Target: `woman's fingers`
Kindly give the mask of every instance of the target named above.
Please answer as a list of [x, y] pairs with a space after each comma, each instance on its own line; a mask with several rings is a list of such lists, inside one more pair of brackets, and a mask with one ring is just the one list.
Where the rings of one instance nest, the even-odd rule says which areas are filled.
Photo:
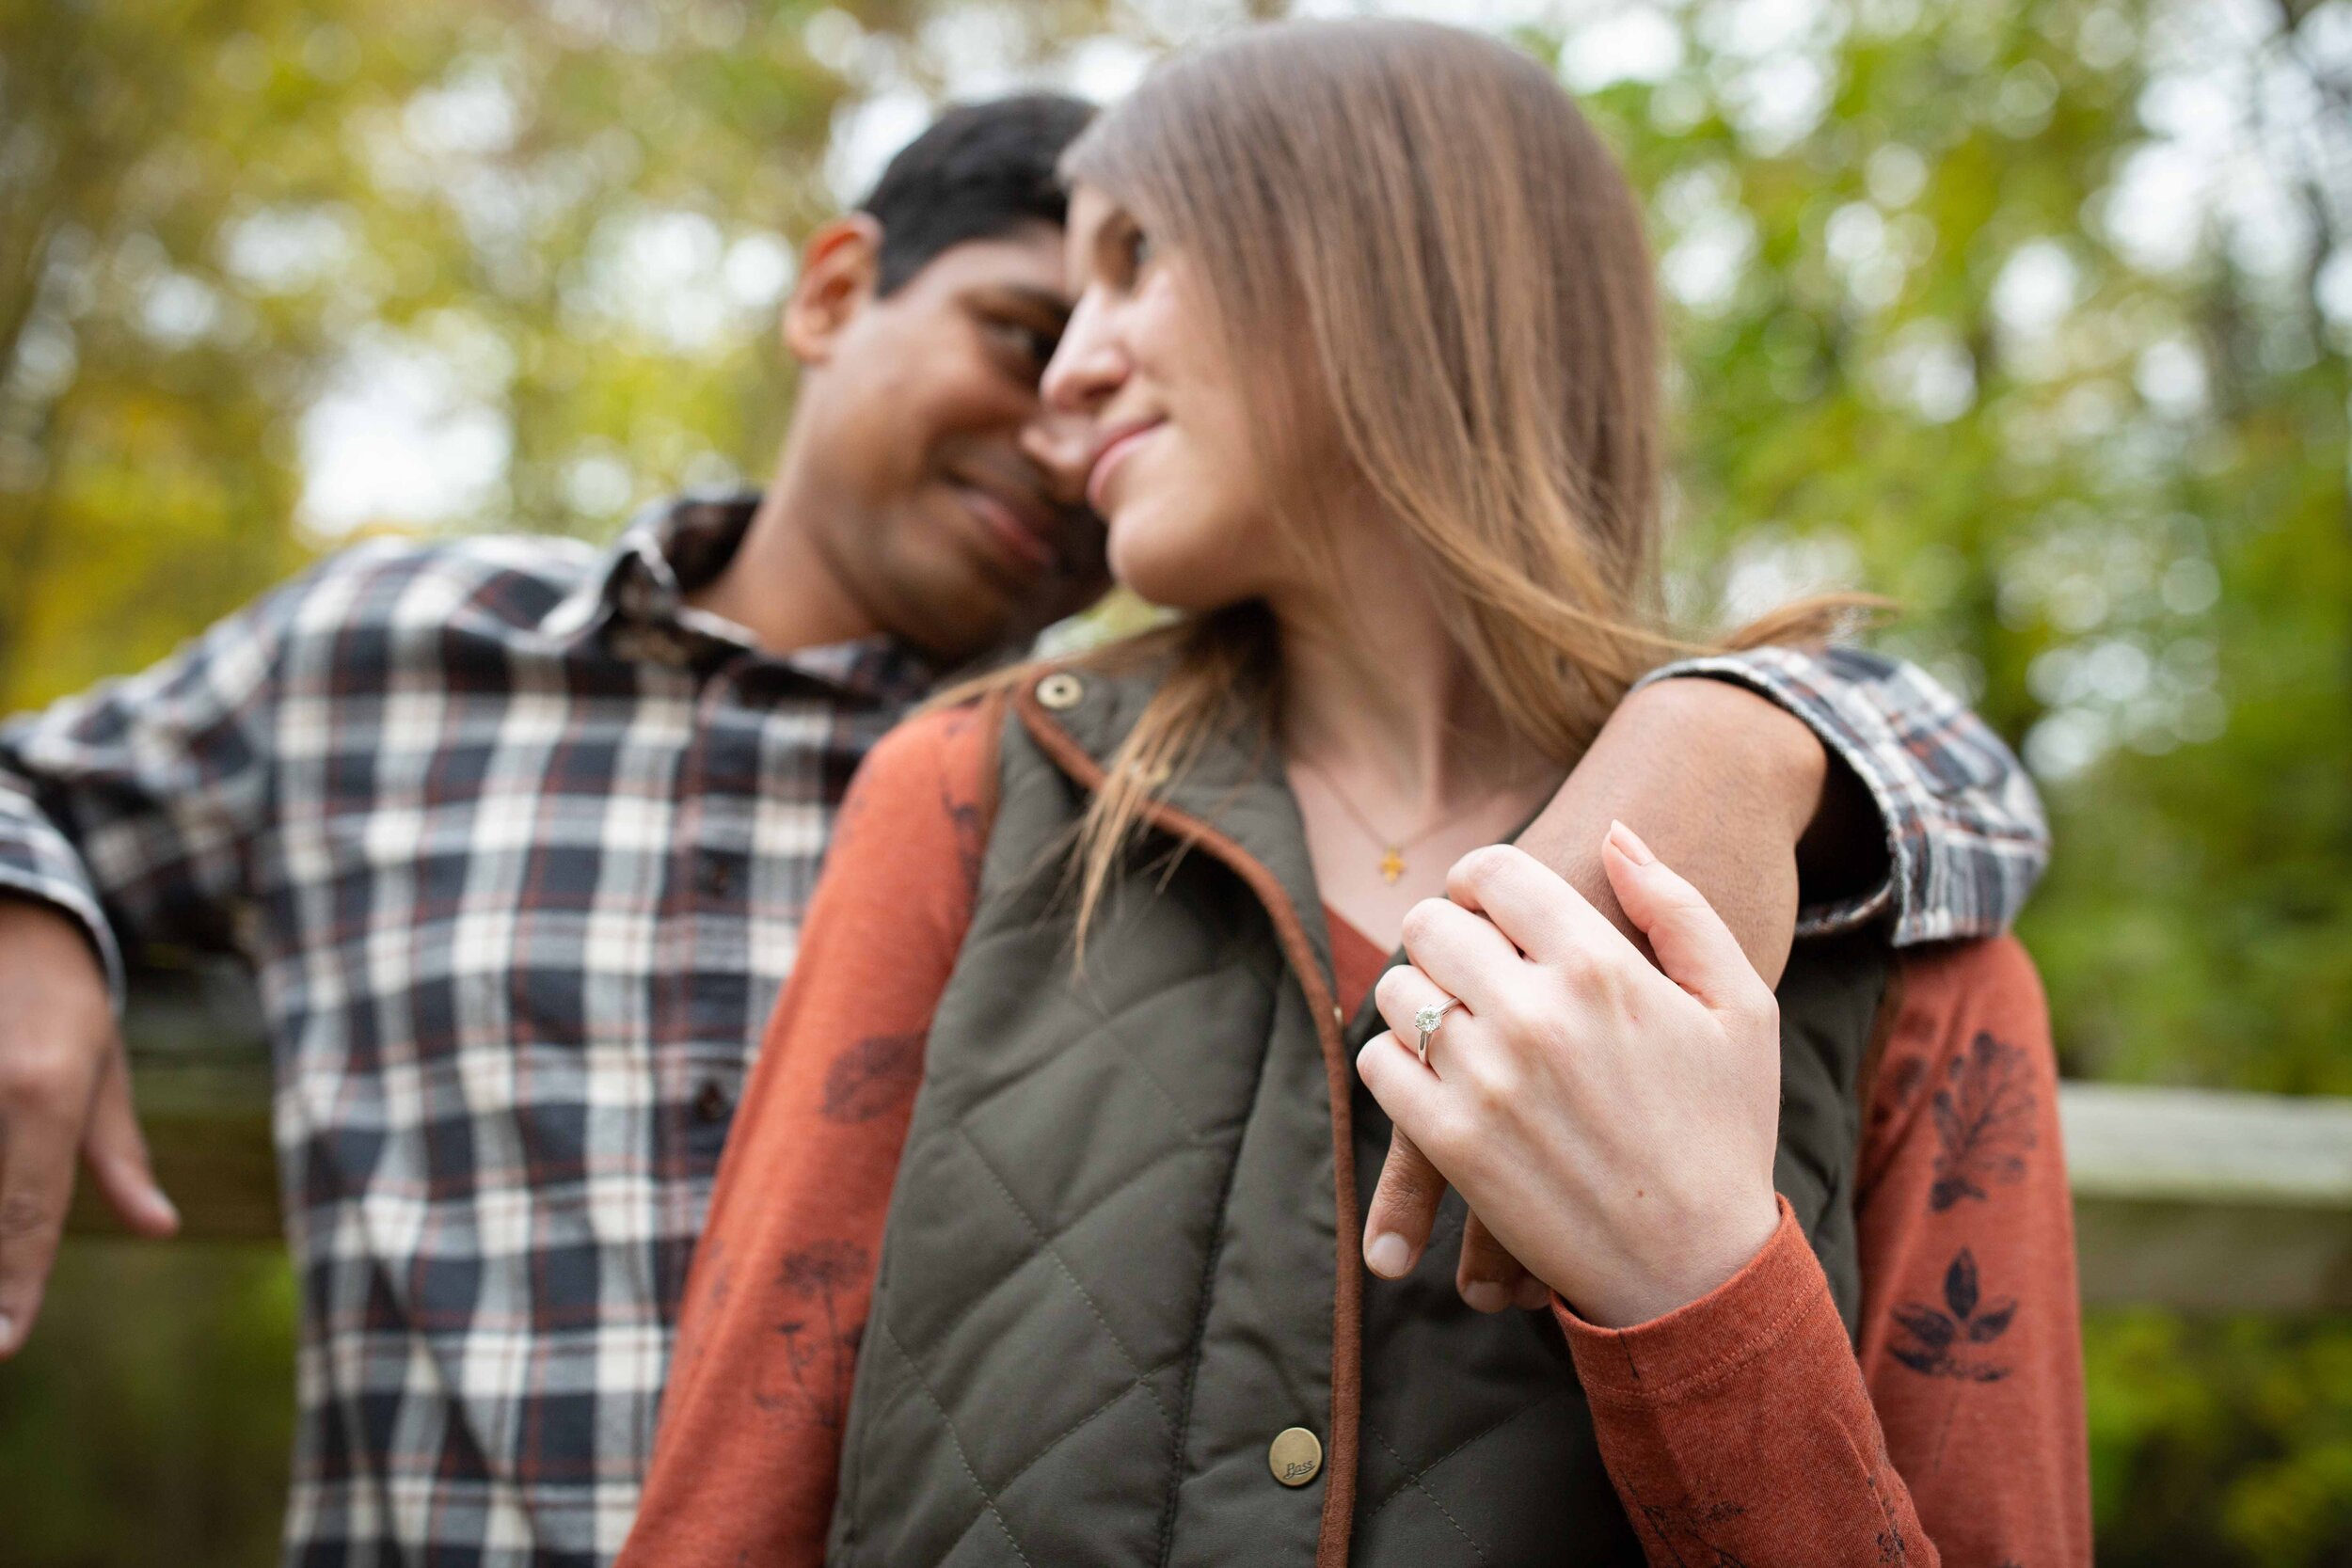
[[[1384, 1278], [1401, 1278], [1412, 1270], [1425, 1247], [1448, 1182], [1403, 1129], [1393, 1129], [1391, 1145], [1366, 1214], [1364, 1228], [1364, 1257], [1368, 1269]], [[1384, 1037], [1374, 1044], [1386, 1044], [1393, 1051], [1393, 1042]]]
[[1604, 842], [1603, 866], [1627, 915], [1649, 941], [1660, 970], [1712, 1010], [1752, 1012], [1772, 995], [1724, 923], [1697, 889], [1659, 861], [1639, 837], [1620, 822], [1613, 823]]
[[[1403, 923], [1403, 945], [1412, 963], [1443, 996], [1422, 1000], [1458, 999], [1474, 1011], [1492, 1009], [1527, 963], [1506, 935], [1487, 919], [1443, 898], [1428, 898], [1408, 909]], [[1402, 1018], [1387, 1013], [1383, 1014], [1410, 1044], [1410, 1009]]]
[[1465, 855], [1448, 871], [1448, 895], [1455, 904], [1479, 910], [1502, 937], [1537, 963], [1557, 963], [1577, 956], [1639, 958], [1639, 954], [1617, 928], [1561, 875], [1512, 845], [1483, 847]]

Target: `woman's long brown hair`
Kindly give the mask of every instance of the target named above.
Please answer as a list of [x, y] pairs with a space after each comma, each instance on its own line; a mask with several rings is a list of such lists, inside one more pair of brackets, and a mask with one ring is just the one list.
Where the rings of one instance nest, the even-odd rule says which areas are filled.
[[[1436, 24], [1368, 19], [1256, 26], [1161, 66], [1068, 150], [1062, 169], [1136, 214], [1157, 245], [1181, 251], [1207, 283], [1257, 432], [1279, 542], [1309, 563], [1344, 549], [1345, 505], [1369, 499], [1407, 533], [1452, 636], [1511, 727], [1551, 762], [1571, 766], [1641, 673], [1694, 645], [1666, 633], [1660, 567], [1661, 414], [1659, 308], [1637, 202], [1613, 157], [1567, 95], [1537, 63], [1491, 40]], [[1247, 716], [1270, 721], [1280, 689], [1278, 642], [1261, 606], [1201, 616], [1081, 657], [1096, 663], [1160, 659], [1169, 673], [1109, 766], [1080, 832], [1080, 933], [1084, 932], [1155, 783], [1181, 771], [1213, 728]], [[1844, 601], [1798, 607], [1724, 640], [1735, 647], [1822, 633]]]

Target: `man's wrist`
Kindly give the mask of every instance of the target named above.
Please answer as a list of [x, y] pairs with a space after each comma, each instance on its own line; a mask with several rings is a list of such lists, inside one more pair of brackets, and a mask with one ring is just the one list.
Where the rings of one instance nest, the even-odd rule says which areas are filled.
[[1656, 719], [1689, 736], [1705, 736], [1708, 751], [1724, 759], [1772, 820], [1783, 824], [1792, 846], [1816, 829], [1833, 770], [1828, 750], [1812, 728], [1786, 707], [1740, 684], [1702, 674], [1671, 676], [1649, 684], [1627, 698], [1626, 706], [1642, 705]]

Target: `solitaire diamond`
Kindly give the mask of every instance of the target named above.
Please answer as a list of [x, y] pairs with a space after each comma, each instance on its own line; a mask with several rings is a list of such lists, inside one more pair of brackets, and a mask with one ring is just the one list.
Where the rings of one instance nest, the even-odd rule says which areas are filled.
[[1442, 1021], [1447, 1008], [1442, 1005], [1431, 1005], [1421, 1008], [1414, 1018], [1415, 1028], [1423, 1035], [1435, 1030]]

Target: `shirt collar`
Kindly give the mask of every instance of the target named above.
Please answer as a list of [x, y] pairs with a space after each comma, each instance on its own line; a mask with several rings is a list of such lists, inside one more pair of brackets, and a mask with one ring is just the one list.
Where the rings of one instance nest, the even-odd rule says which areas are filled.
[[[686, 595], [716, 576], [732, 558], [761, 500], [756, 491], [677, 497], [649, 505], [628, 523], [580, 586], [555, 606], [541, 622], [542, 632], [569, 643], [600, 635], [623, 657], [684, 663], [713, 643], [738, 651], [757, 651], [748, 633], [731, 622], [687, 606]], [[848, 695], [885, 702], [912, 702], [934, 686], [944, 672], [911, 645], [883, 634], [841, 643], [794, 650], [773, 662]]]

